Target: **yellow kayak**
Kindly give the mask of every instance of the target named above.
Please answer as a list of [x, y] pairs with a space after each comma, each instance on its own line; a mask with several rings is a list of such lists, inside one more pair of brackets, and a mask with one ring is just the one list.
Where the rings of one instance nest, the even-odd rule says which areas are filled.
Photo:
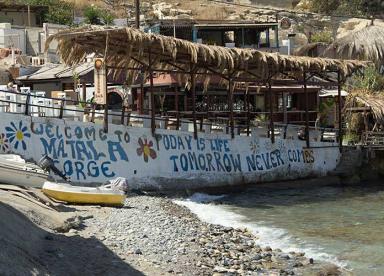
[[111, 189], [110, 185], [103, 186], [97, 187], [87, 187], [73, 186], [68, 184], [60, 183], [54, 183], [46, 181], [43, 186], [42, 192], [48, 196], [56, 200], [70, 203], [81, 204], [101, 205], [112, 206], [123, 206], [125, 201], [126, 196], [124, 192]]

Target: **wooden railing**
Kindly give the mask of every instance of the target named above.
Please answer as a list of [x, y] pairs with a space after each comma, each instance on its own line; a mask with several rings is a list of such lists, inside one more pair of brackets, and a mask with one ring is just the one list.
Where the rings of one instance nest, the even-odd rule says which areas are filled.
[[384, 149], [384, 132], [379, 132], [367, 131], [362, 134], [362, 142], [363, 146], [374, 148], [380, 148]]
[[[25, 94], [0, 90], [0, 112], [15, 113], [39, 117], [48, 117], [87, 122], [104, 121], [105, 127], [105, 131], [108, 132], [108, 122], [115, 124], [148, 128], [151, 117], [147, 115], [138, 114], [125, 107], [120, 110], [109, 110], [106, 114], [103, 107], [95, 104], [67, 99], [42, 97], [31, 94]], [[303, 139], [303, 131], [306, 126], [295, 124], [280, 124], [276, 121], [271, 129], [270, 122], [251, 122], [250, 118], [256, 115], [263, 115], [268, 114], [265, 112], [234, 112], [234, 128], [236, 135], [246, 135], [251, 137], [252, 133], [261, 137], [271, 137], [271, 133], [284, 139]], [[210, 111], [208, 112], [195, 112], [197, 124], [196, 132], [218, 132], [230, 134], [230, 127], [228, 111], [215, 112]], [[191, 131], [191, 125], [193, 125], [193, 116], [192, 111], [181, 112], [169, 111], [161, 114], [156, 114], [154, 128], [169, 129], [187, 131]], [[312, 141], [337, 142], [339, 134], [337, 129], [330, 129], [313, 127], [309, 127], [309, 136]], [[9, 95], [14, 95], [15, 97], [9, 99]], [[152, 110], [146, 110], [148, 114]], [[78, 106], [83, 104], [84, 108]]]

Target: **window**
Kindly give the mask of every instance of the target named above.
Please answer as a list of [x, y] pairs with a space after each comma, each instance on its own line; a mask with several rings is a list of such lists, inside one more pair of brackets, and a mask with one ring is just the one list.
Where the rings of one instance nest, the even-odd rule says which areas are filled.
[[[282, 94], [279, 94], [278, 99], [278, 109], [279, 111], [283, 111], [284, 110], [283, 105], [284, 100], [283, 96], [284, 98], [284, 93], [280, 93]], [[292, 108], [292, 95], [290, 94], [286, 94], [286, 106], [287, 110], [288, 110]]]

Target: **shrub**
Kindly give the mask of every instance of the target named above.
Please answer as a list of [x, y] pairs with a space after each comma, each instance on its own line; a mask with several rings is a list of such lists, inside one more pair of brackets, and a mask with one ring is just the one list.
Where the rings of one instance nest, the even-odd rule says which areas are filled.
[[311, 42], [323, 42], [328, 44], [332, 43], [333, 39], [332, 33], [329, 31], [320, 31], [322, 32], [318, 32], [312, 35], [311, 40]]
[[350, 83], [353, 88], [367, 91], [371, 92], [375, 92], [384, 91], [384, 76], [379, 73], [375, 67], [371, 66], [371, 67], [366, 68], [363, 73], [363, 74], [353, 76]]
[[88, 24], [97, 25], [109, 25], [113, 24], [114, 16], [107, 10], [102, 9], [94, 5], [92, 5], [85, 8], [83, 14], [84, 12], [84, 17], [86, 18], [85, 22]]
[[19, 3], [24, 4], [48, 6], [48, 12], [42, 14], [43, 20], [46, 22], [65, 25], [73, 25], [73, 13], [74, 7], [72, 3], [61, 0], [28, 0], [24, 1], [19, 1]]

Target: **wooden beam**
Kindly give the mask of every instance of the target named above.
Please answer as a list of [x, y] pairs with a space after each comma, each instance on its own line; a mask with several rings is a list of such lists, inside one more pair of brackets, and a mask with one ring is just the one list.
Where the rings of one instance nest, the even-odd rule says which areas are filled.
[[231, 138], [234, 139], [234, 120], [233, 107], [234, 103], [233, 90], [233, 82], [231, 78], [231, 76], [228, 77], [229, 81], [229, 92], [228, 90], [229, 102], [228, 100], [230, 111], [230, 119], [229, 117], [231, 133]]
[[151, 130], [153, 137], [155, 134], [156, 125], [155, 122], [155, 103], [154, 92], [153, 76], [151, 55], [149, 55], [149, 64], [148, 69], [150, 80], [150, 94], [151, 112]]
[[339, 129], [339, 149], [341, 153], [342, 151], [343, 132], [342, 125], [342, 116], [341, 103], [342, 99], [341, 94], [342, 87], [341, 86], [341, 76], [340, 69], [337, 73], [338, 85], [338, 111]]
[[246, 89], [246, 96], [245, 100], [246, 104], [247, 118], [247, 136], [251, 135], [250, 134], [250, 97], [248, 89]]
[[304, 70], [303, 75], [304, 88], [305, 98], [305, 133], [306, 145], [308, 149], [310, 147], [309, 126], [309, 97], [307, 89], [307, 82], [306, 73]]
[[179, 94], [178, 87], [175, 87], [175, 103], [176, 117], [177, 121], [176, 119], [176, 130], [179, 130], [180, 123], [180, 119], [179, 104]]
[[272, 86], [270, 80], [268, 84], [269, 89], [269, 93], [270, 111], [270, 130], [271, 136], [270, 136], [272, 144], [273, 143], [275, 143], [274, 123], [273, 116], [274, 116], [273, 113], [274, 94], [273, 92], [272, 94]]
[[[106, 89], [105, 94], [106, 100], [105, 98], [104, 113], [104, 133], [108, 133], [108, 83], [107, 76], [105, 79], [105, 89]], [[108, 66], [107, 68], [106, 66], [105, 71], [106, 76], [108, 75]]]
[[367, 112], [371, 111], [371, 107], [349, 107], [351, 108], [347, 108], [343, 109], [346, 111], [353, 112]]
[[[192, 107], [193, 123], [194, 139], [197, 139], [197, 132], [196, 115], [196, 76], [193, 72], [195, 71], [193, 70], [191, 70], [192, 72], [190, 76], [191, 76], [191, 83], [192, 101]], [[192, 67], [194, 65], [191, 65], [191, 69]]]

